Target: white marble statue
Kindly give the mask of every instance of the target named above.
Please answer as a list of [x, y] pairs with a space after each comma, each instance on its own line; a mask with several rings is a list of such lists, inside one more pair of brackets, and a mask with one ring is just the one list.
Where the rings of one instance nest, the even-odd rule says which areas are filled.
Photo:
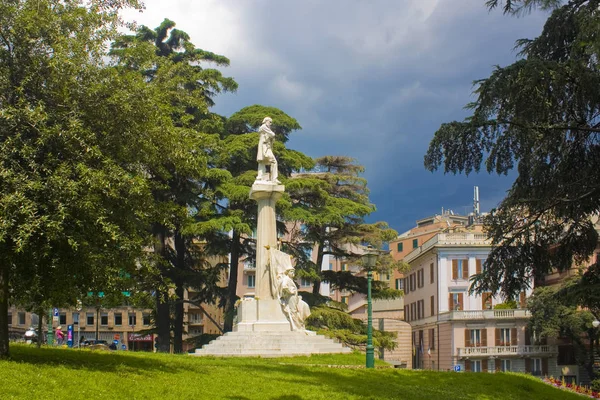
[[271, 288], [273, 296], [279, 300], [283, 311], [291, 325], [292, 331], [301, 331], [305, 330], [305, 320], [310, 314], [310, 309], [307, 303], [303, 301], [301, 296], [298, 293], [298, 289], [294, 280], [295, 270], [292, 264], [290, 255], [275, 249], [270, 248], [270, 267]]
[[269, 181], [275, 183], [280, 183], [278, 179], [278, 164], [273, 152], [273, 143], [275, 138], [275, 134], [270, 128], [272, 121], [271, 117], [265, 117], [262, 122], [262, 124], [259, 129], [259, 134], [260, 134], [257, 154], [258, 170], [257, 181], [264, 181], [268, 164], [270, 166]]

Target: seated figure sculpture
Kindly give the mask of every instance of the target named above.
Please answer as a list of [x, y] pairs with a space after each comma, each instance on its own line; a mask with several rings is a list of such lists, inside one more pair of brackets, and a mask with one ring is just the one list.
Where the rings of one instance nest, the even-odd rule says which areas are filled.
[[305, 320], [310, 314], [310, 309], [307, 303], [303, 301], [301, 296], [298, 293], [298, 289], [294, 280], [295, 270], [292, 264], [290, 255], [275, 249], [269, 248], [270, 256], [270, 266], [271, 290], [274, 298], [279, 299], [282, 309], [291, 326], [292, 331], [301, 331], [305, 330]]

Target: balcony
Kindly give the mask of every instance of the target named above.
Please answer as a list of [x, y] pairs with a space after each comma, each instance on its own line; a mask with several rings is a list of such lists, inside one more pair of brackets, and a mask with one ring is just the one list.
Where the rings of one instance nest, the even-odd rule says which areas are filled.
[[406, 256], [403, 261], [410, 262], [428, 250], [435, 246], [466, 246], [464, 245], [473, 246], [480, 246], [487, 247], [491, 246], [491, 239], [489, 239], [485, 233], [464, 233], [440, 233], [434, 236]]
[[483, 347], [475, 347], [457, 348], [458, 358], [483, 357], [527, 356], [551, 356], [558, 353], [557, 346], [543, 345], [526, 345], [524, 346], [505, 346]]
[[243, 270], [246, 271], [255, 271], [256, 269], [256, 265], [253, 261], [252, 263], [248, 262], [244, 262], [243, 265]]
[[438, 321], [465, 320], [487, 320], [510, 319], [526, 319], [530, 317], [530, 312], [526, 309], [501, 309], [497, 310], [475, 310], [453, 311], [439, 314]]

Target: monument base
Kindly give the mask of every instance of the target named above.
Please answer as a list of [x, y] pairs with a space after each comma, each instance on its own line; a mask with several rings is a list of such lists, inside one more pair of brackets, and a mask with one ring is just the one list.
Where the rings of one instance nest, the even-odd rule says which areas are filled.
[[241, 301], [238, 306], [236, 323], [233, 328], [233, 331], [238, 332], [263, 331], [291, 331], [291, 325], [282, 311], [279, 301], [272, 299], [262, 299], [248, 298]]
[[292, 331], [290, 323], [285, 316], [278, 301], [271, 299], [258, 299], [250, 298], [241, 300], [238, 306], [237, 321], [233, 328], [233, 332], [229, 332], [199, 349], [192, 355], [199, 356], [242, 357], [277, 357], [301, 355], [339, 353], [350, 353], [351, 349], [326, 337], [311, 331]]

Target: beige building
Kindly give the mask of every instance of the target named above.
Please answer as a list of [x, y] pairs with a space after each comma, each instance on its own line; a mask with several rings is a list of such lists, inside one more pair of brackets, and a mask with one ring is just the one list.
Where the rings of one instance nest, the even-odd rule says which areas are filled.
[[405, 294], [405, 315], [412, 328], [413, 368], [482, 372], [505, 371], [527, 372], [537, 375], [549, 375], [560, 376], [560, 370], [557, 365], [557, 347], [538, 343], [531, 336], [526, 328], [529, 316], [525, 301], [530, 292], [522, 293], [518, 301], [518, 309], [494, 309], [502, 300], [489, 294], [475, 295], [469, 294], [470, 277], [481, 271], [490, 249], [490, 242], [478, 228], [456, 228], [449, 232], [437, 233], [405, 256], [404, 260], [410, 264], [411, 269], [403, 279]]

